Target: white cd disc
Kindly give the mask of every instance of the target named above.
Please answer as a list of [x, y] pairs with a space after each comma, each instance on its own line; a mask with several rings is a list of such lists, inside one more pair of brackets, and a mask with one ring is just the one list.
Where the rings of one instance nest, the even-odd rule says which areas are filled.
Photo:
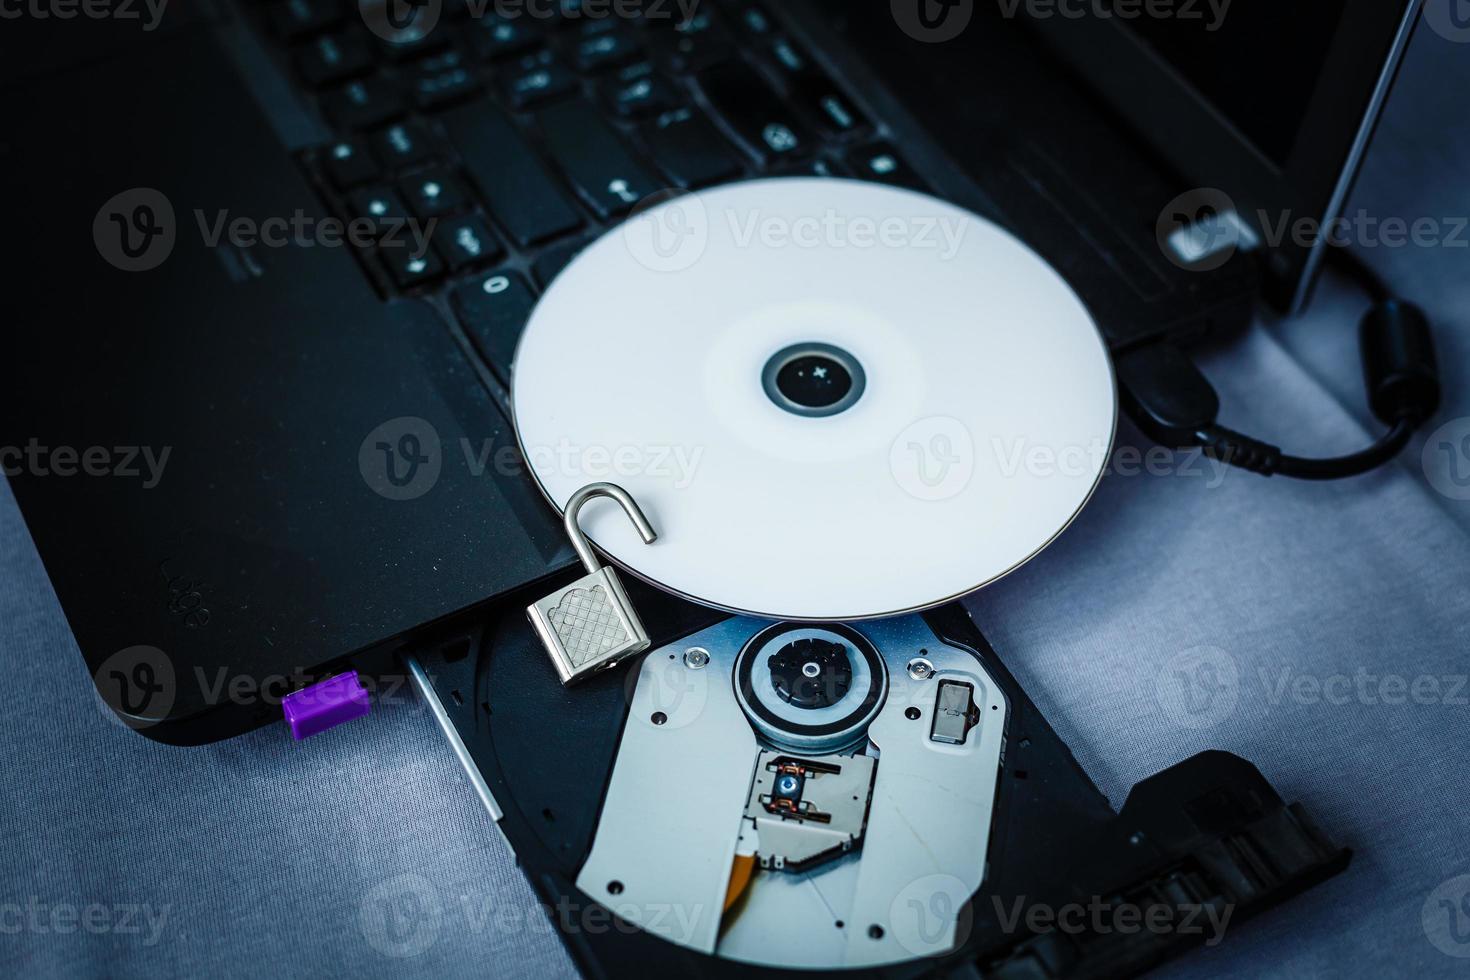
[[917, 610], [961, 596], [1006, 574], [1047, 546], [1083, 508], [1104, 470], [1114, 433], [1117, 396], [1106, 348], [1085, 306], [1054, 270], [1012, 235], [974, 214], [928, 196], [869, 183], [795, 177], [749, 182], [674, 198], [642, 212], [586, 249], [551, 285], [526, 328], [514, 365], [513, 404], [520, 445], [544, 493], [560, 510], [583, 485], [604, 481], [621, 485], [640, 503], [660, 537], [646, 546], [617, 504], [602, 500], [583, 509], [586, 536], [618, 565], [668, 590], [723, 609], [779, 619], [853, 620]]

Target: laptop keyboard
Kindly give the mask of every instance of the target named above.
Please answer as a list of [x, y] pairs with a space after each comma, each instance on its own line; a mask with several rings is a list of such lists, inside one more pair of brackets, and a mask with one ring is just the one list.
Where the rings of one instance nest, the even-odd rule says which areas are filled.
[[[360, 253], [364, 268], [381, 294], [432, 298], [455, 316], [500, 380], [507, 383], [517, 340], [540, 291], [589, 243], [651, 195], [767, 175], [842, 175], [923, 189], [882, 126], [757, 2], [702, 0], [685, 20], [674, 2], [644, 3], [642, 18], [580, 16], [577, 0], [538, 5], [537, 11], [560, 10], [559, 16], [496, 16], [494, 1], [445, 0], [438, 22], [428, 32], [401, 31], [388, 40], [369, 30], [355, 0], [271, 0], [257, 7], [261, 23], [337, 138], [303, 154], [302, 163], [336, 215], [372, 229], [375, 246]], [[423, 228], [435, 219], [428, 251], [403, 247], [410, 227]]]

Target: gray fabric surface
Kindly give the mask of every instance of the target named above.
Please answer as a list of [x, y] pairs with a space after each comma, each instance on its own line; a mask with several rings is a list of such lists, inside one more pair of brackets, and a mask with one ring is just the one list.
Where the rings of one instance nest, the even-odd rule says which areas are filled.
[[[1397, 467], [1351, 484], [1316, 486], [1231, 474], [1111, 475], [1079, 522], [1044, 556], [969, 602], [978, 620], [1021, 682], [1115, 805], [1134, 782], [1203, 748], [1222, 747], [1254, 760], [1287, 798], [1304, 802], [1332, 835], [1358, 850], [1348, 873], [1169, 969], [1177, 975], [1448, 975], [1470, 973], [1470, 943], [1456, 943], [1440, 899], [1458, 902], [1469, 888], [1470, 826], [1465, 800], [1470, 690], [1451, 691], [1470, 669], [1470, 505], [1433, 491], [1421, 462], [1422, 439]], [[296, 745], [280, 725], [216, 747], [172, 750], [126, 732], [102, 709], [7, 488], [0, 491], [0, 665], [9, 688], [0, 748], [0, 975], [418, 975], [565, 976], [573, 968], [532, 907], [532, 895], [424, 709], [403, 696], [349, 727]], [[1363, 301], [1342, 282], [1328, 281], [1309, 316], [1266, 326], [1207, 359], [1206, 368], [1222, 389], [1228, 424], [1306, 450], [1355, 448], [1376, 428], [1364, 411], [1352, 329]], [[1468, 49], [1422, 31], [1355, 204], [1388, 216], [1470, 214], [1470, 132], [1463, 110]], [[1470, 306], [1464, 250], [1410, 248], [1367, 256], [1435, 315], [1451, 400], [1439, 422], [1470, 417]]]

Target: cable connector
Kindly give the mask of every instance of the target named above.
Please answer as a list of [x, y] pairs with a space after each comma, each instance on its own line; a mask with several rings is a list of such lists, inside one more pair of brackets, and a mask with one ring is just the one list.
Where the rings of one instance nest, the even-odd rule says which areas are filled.
[[1115, 365], [1124, 409], [1149, 438], [1160, 445], [1173, 449], [1189, 448], [1199, 445], [1199, 433], [1215, 423], [1220, 407], [1220, 400], [1215, 389], [1190, 358], [1180, 348], [1168, 343], [1161, 343], [1131, 351], [1116, 358]]
[[1281, 469], [1284, 453], [1279, 447], [1249, 437], [1221, 426], [1210, 426], [1198, 433], [1198, 443], [1209, 458], [1268, 477], [1275, 475]]
[[1360, 341], [1366, 386], [1371, 409], [1382, 422], [1391, 426], [1403, 419], [1410, 419], [1417, 427], [1434, 415], [1440, 405], [1441, 389], [1431, 328], [1426, 315], [1414, 305], [1395, 299], [1389, 299], [1374, 306], [1365, 317], [1360, 328]]
[[1361, 323], [1359, 341], [1370, 408], [1391, 430], [1376, 443], [1358, 454], [1328, 459], [1313, 459], [1286, 455], [1279, 447], [1216, 424], [1220, 405], [1218, 394], [1192, 360], [1180, 349], [1166, 342], [1119, 355], [1115, 362], [1125, 410], [1145, 434], [1160, 445], [1175, 449], [1201, 447], [1211, 458], [1266, 476], [1278, 475], [1309, 480], [1333, 480], [1360, 475], [1391, 461], [1408, 443], [1414, 431], [1438, 410], [1441, 393], [1432, 333], [1426, 316], [1414, 305], [1388, 297], [1375, 305]]

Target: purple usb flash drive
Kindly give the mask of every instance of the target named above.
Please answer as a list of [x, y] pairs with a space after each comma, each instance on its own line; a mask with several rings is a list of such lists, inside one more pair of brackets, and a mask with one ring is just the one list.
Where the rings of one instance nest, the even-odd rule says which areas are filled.
[[353, 670], [333, 677], [288, 695], [282, 700], [284, 714], [295, 740], [301, 740], [367, 714], [371, 705], [368, 694], [360, 682], [357, 671]]

